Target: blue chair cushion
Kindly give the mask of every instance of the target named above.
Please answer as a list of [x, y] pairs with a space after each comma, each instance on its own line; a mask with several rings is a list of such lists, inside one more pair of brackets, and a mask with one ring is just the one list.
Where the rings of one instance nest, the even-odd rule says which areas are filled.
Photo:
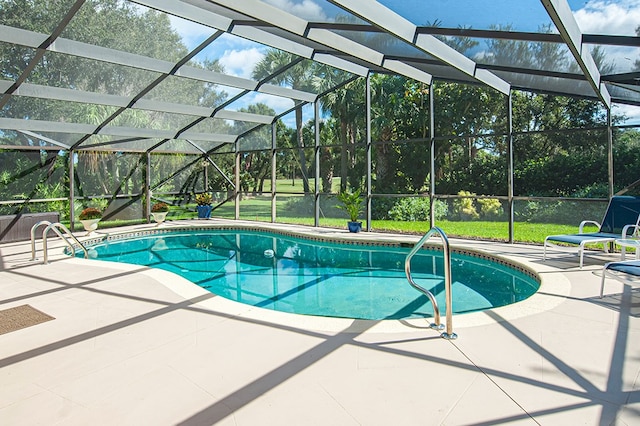
[[607, 269], [632, 275], [636, 276], [640, 276], [640, 262], [615, 262], [608, 265]]
[[595, 233], [569, 234], [563, 235], [554, 235], [547, 237], [548, 240], [579, 245], [580, 244], [586, 241], [608, 240], [612, 241], [621, 237], [617, 234], [604, 233], [597, 232]]

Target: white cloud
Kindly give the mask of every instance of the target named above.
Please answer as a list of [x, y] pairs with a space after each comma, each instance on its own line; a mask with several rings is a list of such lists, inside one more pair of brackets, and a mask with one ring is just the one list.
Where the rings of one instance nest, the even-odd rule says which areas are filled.
[[240, 37], [234, 35], [229, 33], [225, 33], [215, 40], [213, 44], [217, 46], [222, 46], [226, 48], [241, 49], [257, 48], [259, 49], [263, 47], [263, 45], [259, 43]]
[[215, 30], [200, 24], [177, 17], [173, 15], [168, 15], [172, 28], [179, 34], [182, 39], [184, 44], [190, 49], [191, 49], [199, 44], [212, 34]]
[[300, 18], [311, 21], [322, 21], [326, 20], [326, 15], [320, 5], [311, 0], [303, 0], [300, 2], [295, 2], [291, 0], [265, 0], [265, 2], [274, 6], [281, 10], [286, 11]]
[[258, 48], [249, 48], [251, 49], [237, 50], [225, 50], [219, 61], [224, 68], [226, 74], [232, 75], [245, 78], [250, 78], [255, 66], [265, 55]]
[[636, 106], [621, 104], [613, 104], [612, 113], [620, 115], [624, 115], [628, 118], [623, 124], [632, 125], [640, 125], [640, 106]]
[[640, 0], [621, 0], [617, 1], [605, 0], [589, 0], [582, 9], [575, 11], [574, 15], [582, 32], [589, 34], [605, 34], [635, 36], [636, 34], [635, 30], [640, 24]]
[[294, 102], [290, 99], [267, 94], [258, 92], [253, 92], [244, 96], [229, 106], [228, 109], [236, 111], [242, 108], [246, 108], [250, 105], [254, 105], [259, 103], [264, 104], [273, 109], [278, 114], [294, 106]]
[[293, 107], [295, 105], [291, 99], [262, 93], [256, 93], [252, 103], [262, 103], [270, 107], [275, 111], [279, 113]]

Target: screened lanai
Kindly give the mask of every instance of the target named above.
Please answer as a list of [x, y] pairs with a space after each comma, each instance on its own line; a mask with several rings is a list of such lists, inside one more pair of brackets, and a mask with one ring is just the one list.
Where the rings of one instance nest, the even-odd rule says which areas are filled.
[[[514, 241], [517, 221], [572, 222], [576, 211], [602, 212], [610, 195], [635, 192], [640, 140], [640, 3], [636, 1], [361, 1], [357, 0], [185, 1], [64, 0], [52, 1], [0, 0], [1, 98], [0, 135], [0, 213], [14, 220], [27, 213], [58, 211], [61, 221], [74, 226], [79, 210], [94, 205], [104, 211], [103, 223], [147, 222], [154, 202], [170, 204], [170, 218], [195, 217], [195, 194], [212, 193], [214, 217], [331, 226], [346, 214], [336, 207], [335, 195], [343, 190], [363, 192], [366, 228], [384, 229], [390, 221], [422, 221], [429, 227], [441, 220], [490, 220], [504, 223], [504, 239]], [[464, 209], [473, 204], [473, 215]]]

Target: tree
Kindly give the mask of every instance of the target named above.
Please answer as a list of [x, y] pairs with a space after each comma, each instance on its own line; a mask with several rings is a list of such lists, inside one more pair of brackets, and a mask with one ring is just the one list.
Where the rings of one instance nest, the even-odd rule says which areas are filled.
[[[241, 175], [244, 174], [247, 178], [251, 179], [253, 185], [251, 189], [253, 194], [262, 193], [265, 180], [270, 177], [271, 163], [271, 128], [266, 126], [263, 126], [253, 131], [243, 138], [240, 143], [245, 146], [247, 152], [244, 153]], [[271, 108], [264, 104], [258, 103], [238, 110], [242, 112], [265, 115], [275, 115], [275, 111]], [[247, 125], [243, 123], [236, 122], [237, 132], [241, 133]]]
[[[60, 37], [82, 42], [174, 62], [184, 57], [188, 50], [172, 27], [167, 15], [150, 9], [145, 12], [140, 6], [117, 0], [87, 0], [73, 17], [62, 33]], [[138, 94], [158, 76], [152, 73], [121, 65], [113, 64], [47, 51], [27, 77], [29, 83], [89, 92], [102, 93], [130, 98]], [[134, 180], [139, 179], [140, 160], [131, 155], [82, 151], [85, 161], [78, 163], [79, 191], [92, 195], [109, 194], [132, 190]], [[60, 122], [102, 124], [117, 111], [118, 107], [38, 99], [16, 96], [3, 107], [7, 116]], [[4, 24], [48, 35], [68, 11], [68, 4], [58, 1], [0, 0], [0, 21]], [[178, 77], [165, 80], [144, 96], [149, 99], [193, 105], [216, 106], [227, 95], [212, 84]], [[109, 125], [162, 129], [181, 128], [184, 124], [184, 117], [178, 115], [138, 109], [127, 109], [116, 117]], [[22, 75], [33, 54], [32, 50], [5, 43], [0, 48], [0, 68], [3, 79], [14, 81]], [[15, 132], [4, 132], [3, 137], [7, 144], [37, 146], [43, 143], [40, 139]], [[211, 132], [220, 132], [229, 127], [223, 120], [208, 120], [200, 125]], [[47, 137], [72, 145], [80, 138], [76, 135], [46, 133]], [[12, 164], [24, 187], [44, 184], [31, 181], [17, 167], [21, 162], [17, 161]], [[193, 62], [189, 65], [216, 71], [223, 71], [217, 60], [200, 64]], [[106, 144], [112, 140], [109, 136], [92, 135], [84, 142]], [[137, 147], [133, 141], [128, 146], [146, 150], [154, 142], [141, 141]], [[66, 167], [67, 162], [49, 161], [48, 167]], [[53, 188], [59, 188], [59, 181], [48, 180], [47, 184]], [[57, 151], [50, 151], [51, 158], [58, 155]], [[66, 194], [52, 194], [59, 197]]]
[[[313, 62], [306, 60], [299, 62], [292, 66], [287, 68], [287, 66], [298, 60], [297, 56], [290, 53], [274, 49], [269, 49], [261, 61], [257, 63], [251, 76], [257, 80], [267, 79], [277, 84], [285, 85], [297, 90], [309, 91], [313, 88], [312, 84], [313, 74]], [[304, 192], [310, 193], [309, 177], [304, 150], [305, 146], [303, 135], [302, 111], [300, 103], [295, 110], [295, 117], [299, 158], [303, 182]]]
[[[332, 90], [321, 99], [323, 111], [330, 113], [335, 125], [337, 138], [340, 144], [340, 161], [341, 191], [346, 191], [349, 173], [355, 164], [355, 146], [358, 133], [358, 123], [364, 121], [362, 112], [364, 104], [365, 88], [365, 79], [359, 78], [336, 90]], [[336, 81], [326, 75], [316, 80], [316, 85], [320, 91], [327, 91]], [[329, 163], [325, 156], [329, 155], [326, 147], [323, 153], [325, 157], [325, 163]]]

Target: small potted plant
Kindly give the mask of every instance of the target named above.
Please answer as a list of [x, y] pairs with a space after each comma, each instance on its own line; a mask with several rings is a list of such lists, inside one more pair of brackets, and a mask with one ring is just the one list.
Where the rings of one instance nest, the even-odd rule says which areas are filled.
[[79, 219], [87, 233], [89, 235], [98, 228], [98, 223], [102, 217], [102, 213], [99, 209], [92, 207], [87, 207], [79, 214]]
[[198, 218], [205, 219], [211, 218], [210, 217], [212, 209], [212, 197], [211, 193], [206, 192], [197, 194], [195, 198], [197, 205]]
[[153, 218], [158, 225], [165, 221], [167, 214], [169, 210], [169, 206], [163, 202], [159, 202], [152, 205], [151, 210], [151, 214]]
[[363, 198], [359, 189], [353, 192], [343, 191], [338, 194], [337, 198], [343, 204], [337, 206], [345, 210], [346, 210], [349, 216], [350, 220], [348, 223], [348, 228], [350, 232], [359, 232], [362, 228], [362, 222], [358, 221], [358, 218], [363, 209]]

